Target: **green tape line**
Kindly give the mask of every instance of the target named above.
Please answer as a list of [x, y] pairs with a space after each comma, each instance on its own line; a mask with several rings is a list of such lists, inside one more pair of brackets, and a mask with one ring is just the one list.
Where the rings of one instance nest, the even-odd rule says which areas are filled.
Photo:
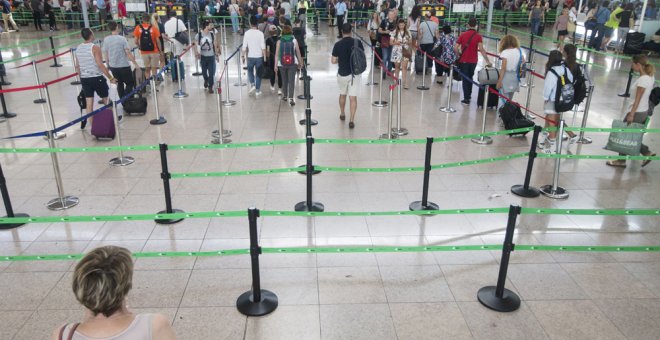
[[529, 127], [527, 128], [522, 128], [509, 130], [499, 131], [488, 132], [481, 134], [471, 134], [456, 136], [442, 137], [438, 137], [434, 138], [434, 142], [444, 142], [449, 141], [462, 140], [474, 138], [478, 138], [484, 136], [488, 136], [505, 135], [513, 133], [519, 133], [531, 131], [535, 128]]
[[[358, 246], [336, 247], [324, 247], [304, 248], [300, 247], [284, 248], [261, 248], [262, 254], [329, 254], [352, 253], [385, 253], [418, 252], [442, 252], [465, 251], [497, 251], [502, 249], [502, 245], [491, 245], [422, 246], [393, 246], [371, 247]], [[660, 251], [660, 246], [565, 246], [543, 245], [514, 245], [514, 251], [552, 251], [575, 252], [656, 252]], [[212, 251], [184, 252], [139, 252], [131, 254], [136, 258], [196, 257], [211, 257], [245, 255], [250, 254], [250, 249], [235, 249]], [[0, 261], [39, 261], [62, 260], [80, 260], [85, 254], [46, 254], [44, 255], [28, 255], [0, 256]]]
[[660, 160], [660, 156], [640, 156], [618, 155], [582, 155], [560, 154], [552, 154], [538, 153], [537, 156], [539, 158], [550, 158], [573, 159], [582, 159], [605, 160]]
[[408, 211], [393, 211], [371, 212], [308, 212], [286, 211], [280, 211], [260, 210], [260, 216], [300, 216], [304, 217], [323, 216], [394, 216], [419, 215], [441, 215], [464, 214], [477, 214], [500, 213], [508, 213], [509, 208], [473, 208], [471, 209], [458, 209], [436, 210]]
[[567, 131], [574, 131], [597, 132], [629, 132], [652, 133], [660, 133], [660, 129], [651, 129], [643, 128], [645, 129], [631, 128], [590, 128], [584, 127], [586, 128], [574, 127], [568, 127], [564, 129]]
[[236, 176], [253, 175], [266, 175], [280, 173], [285, 173], [296, 172], [300, 171], [304, 169], [303, 167], [294, 167], [292, 168], [266, 169], [264, 170], [248, 170], [244, 171], [224, 172], [215, 172], [193, 173], [171, 173], [171, 178], [195, 178], [218, 177]]
[[168, 145], [168, 149], [173, 150], [182, 150], [205, 149], [226, 149], [235, 148], [258, 147], [269, 146], [282, 145], [305, 144], [307, 140], [303, 139], [294, 139], [292, 140], [281, 140], [262, 142], [249, 142], [243, 143], [221, 144], [202, 144], [180, 145]]
[[163, 219], [201, 218], [232, 217], [242, 217], [247, 216], [247, 211], [242, 210], [240, 211], [199, 212], [183, 213], [161, 214], [143, 214], [121, 215], [106, 215], [84, 216], [55, 216], [33, 217], [4, 217], [0, 218], [0, 224], [15, 223], [53, 223], [62, 222], [66, 223], [71, 222], [98, 222], [121, 221], [137, 221]]
[[314, 169], [317, 170], [335, 172], [410, 172], [408, 171], [417, 172], [424, 171], [424, 167], [407, 167], [385, 168], [356, 168], [338, 167], [334, 167], [314, 166]]
[[315, 144], [382, 144], [422, 144], [426, 143], [426, 139], [391, 139], [393, 140], [385, 139], [381, 140], [379, 139], [375, 140], [371, 139], [351, 139], [353, 140], [345, 139], [327, 139], [315, 138], [314, 141]]
[[466, 161], [448, 163], [436, 165], [432, 165], [430, 169], [438, 169], [456, 167], [473, 165], [489, 163], [519, 158], [528, 157], [530, 152], [525, 152], [499, 157], [495, 157], [483, 159]]
[[0, 148], [0, 153], [40, 153], [63, 152], [99, 152], [124, 151], [144, 151], [159, 150], [159, 145], [152, 146], [146, 145], [144, 146], [126, 146], [118, 147], [120, 146], [97, 147], [68, 148]]
[[588, 209], [564, 209], [542, 208], [521, 208], [521, 214], [532, 214], [553, 215], [607, 215], [609, 216], [618, 215], [651, 216], [660, 215], [660, 209]]

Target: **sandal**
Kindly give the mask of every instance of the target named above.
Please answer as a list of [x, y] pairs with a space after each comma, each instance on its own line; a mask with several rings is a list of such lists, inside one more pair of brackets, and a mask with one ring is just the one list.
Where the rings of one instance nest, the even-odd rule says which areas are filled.
[[626, 164], [625, 161], [617, 160], [611, 160], [606, 162], [606, 165], [614, 167], [626, 168]]
[[346, 117], [345, 114], [340, 114], [340, 117], [339, 115], [340, 120], [344, 121]]
[[[644, 167], [649, 164], [652, 160], [648, 159], [647, 160], [643, 160], [642, 164], [641, 162], [641, 167]], [[650, 156], [652, 157], [657, 155], [654, 153], [652, 153], [648, 155], [644, 155], [646, 156]]]
[[352, 129], [356, 126], [355, 125], [354, 122], [349, 122], [349, 128]]

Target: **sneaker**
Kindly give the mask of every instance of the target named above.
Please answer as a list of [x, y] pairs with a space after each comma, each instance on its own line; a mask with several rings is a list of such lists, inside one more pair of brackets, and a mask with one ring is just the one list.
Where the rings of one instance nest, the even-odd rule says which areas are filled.
[[255, 96], [259, 96], [263, 93], [259, 90], [256, 90], [255, 95]]
[[249, 84], [248, 87], [248, 93], [252, 93], [256, 91], [256, 87], [252, 84]]
[[275, 87], [274, 86], [270, 86], [271, 93], [272, 92], [276, 91], [275, 90]]
[[506, 127], [505, 126], [503, 121], [502, 118], [498, 115], [496, 119], [496, 121], [497, 125], [501, 127], [502, 128]]
[[570, 137], [569, 142], [569, 144], [573, 144], [577, 143], [578, 139], [579, 141], [579, 137], [580, 136], [576, 135], [572, 137]]
[[278, 89], [277, 92], [278, 96], [281, 96], [282, 94], [282, 93], [281, 89]]
[[85, 119], [81, 121], [80, 129], [81, 127], [81, 129], [85, 129], [85, 128], [87, 124], [87, 119]]
[[290, 98], [289, 100], [289, 104], [292, 106], [296, 105], [295, 104], [295, 102], [294, 98]]
[[119, 123], [120, 122], [121, 122], [123, 118], [123, 115], [118, 115], [117, 119]]
[[208, 84], [207, 81], [204, 81], [204, 87], [205, 89], [208, 88]]
[[213, 94], [214, 92], [213, 88], [211, 86], [208, 90], [208, 93]]
[[467, 106], [468, 104], [469, 106], [470, 102], [469, 100], [462, 100], [461, 102], [462, 104]]
[[282, 99], [281, 100], [285, 102], [289, 100], [288, 99], [287, 97], [282, 97]]

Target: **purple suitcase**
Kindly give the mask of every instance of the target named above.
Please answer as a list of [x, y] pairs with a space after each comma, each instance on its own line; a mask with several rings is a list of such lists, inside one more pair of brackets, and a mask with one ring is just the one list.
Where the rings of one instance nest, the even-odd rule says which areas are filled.
[[112, 109], [107, 108], [93, 116], [92, 126], [91, 130], [91, 134], [99, 140], [113, 140], [115, 136], [115, 129]]

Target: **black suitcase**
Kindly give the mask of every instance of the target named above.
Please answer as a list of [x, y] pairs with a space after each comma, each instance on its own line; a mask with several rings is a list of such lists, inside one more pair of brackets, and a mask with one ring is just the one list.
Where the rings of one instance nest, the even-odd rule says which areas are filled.
[[645, 38], [645, 33], [637, 32], [629, 32], [626, 37], [626, 40], [624, 46], [623, 53], [629, 55], [634, 55], [643, 53], [642, 48]]
[[[487, 102], [487, 108], [489, 109], [493, 109], [497, 107], [499, 98], [496, 94], [489, 91]], [[480, 87], [478, 93], [477, 104], [479, 108], [483, 108], [484, 95], [484, 91], [482, 87]], [[497, 91], [495, 85], [489, 85], [490, 88], [496, 91]]]
[[147, 99], [143, 97], [140, 93], [138, 97], [134, 97], [128, 98], [124, 101], [122, 105], [125, 113], [132, 116], [141, 116], [146, 114], [148, 104], [147, 103]]
[[424, 65], [423, 57], [424, 56], [419, 53], [416, 53], [414, 62], [415, 70], [416, 74], [422, 74]]
[[[535, 125], [534, 122], [526, 118], [522, 113], [521, 109], [517, 106], [507, 101], [499, 110], [499, 114], [504, 124], [505, 129], [508, 130], [531, 127]], [[528, 132], [523, 132], [522, 133], [518, 133], [508, 134], [512, 136], [517, 135], [526, 135]]]

